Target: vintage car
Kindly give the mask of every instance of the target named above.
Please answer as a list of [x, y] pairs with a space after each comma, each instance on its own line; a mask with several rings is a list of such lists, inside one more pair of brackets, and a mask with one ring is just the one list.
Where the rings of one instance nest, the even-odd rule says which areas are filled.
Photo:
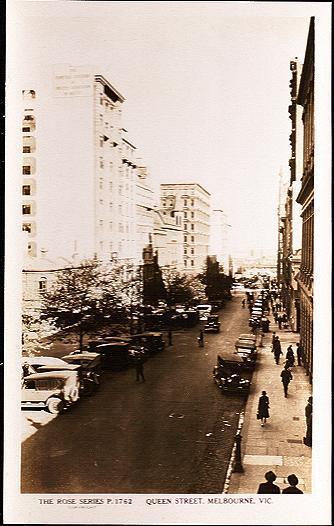
[[68, 364], [73, 366], [77, 366], [81, 368], [82, 383], [83, 389], [83, 393], [88, 395], [92, 393], [99, 386], [102, 369], [101, 364], [101, 357], [99, 353], [87, 352], [81, 352], [79, 353], [71, 354], [63, 356], [63, 360]]
[[256, 336], [256, 335], [249, 333], [242, 333], [244, 334], [240, 334], [238, 339], [243, 340], [250, 340], [256, 342], [257, 337]]
[[63, 360], [58, 358], [45, 356], [38, 356], [34, 357], [21, 357], [22, 373], [21, 378], [22, 382], [26, 376], [39, 372], [41, 367], [52, 367], [52, 368], [56, 367], [57, 368], [52, 370], [60, 370], [65, 367], [66, 368], [68, 364]]
[[235, 344], [235, 348], [239, 353], [239, 349], [244, 349], [256, 351], [256, 344], [254, 340], [245, 339], [241, 339], [240, 337], [236, 340]]
[[209, 315], [204, 325], [204, 331], [207, 332], [214, 332], [218, 333], [220, 331], [220, 327], [219, 316], [217, 315]]
[[159, 352], [164, 350], [165, 346], [165, 342], [163, 338], [163, 334], [160, 332], [145, 332], [137, 334], [120, 336], [110, 336], [103, 338], [103, 343], [116, 342], [123, 342], [128, 343], [132, 345], [146, 349], [150, 353]]
[[101, 359], [101, 363], [102, 369], [115, 369], [117, 370], [125, 368], [131, 364], [131, 357], [129, 351], [132, 347], [130, 343], [126, 342], [109, 342], [107, 343], [100, 344], [94, 347], [94, 352], [100, 354]]
[[240, 374], [242, 366], [237, 364], [225, 363], [225, 365], [221, 365], [218, 363], [213, 370], [213, 378], [216, 384], [224, 393], [239, 394], [246, 395], [248, 394], [251, 382]]
[[77, 371], [55, 371], [53, 372], [47, 372], [31, 374], [24, 379], [21, 391], [21, 408], [38, 408], [47, 409], [50, 413], [57, 414], [63, 411], [63, 410], [79, 400], [80, 392], [80, 380]]

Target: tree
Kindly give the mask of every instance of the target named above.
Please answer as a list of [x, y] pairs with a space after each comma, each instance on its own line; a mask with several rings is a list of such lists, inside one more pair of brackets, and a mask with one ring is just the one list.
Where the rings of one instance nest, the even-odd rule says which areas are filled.
[[176, 304], [185, 304], [196, 301], [202, 301], [205, 296], [204, 287], [200, 280], [196, 276], [183, 274], [175, 269], [166, 267], [162, 271], [162, 277], [166, 293], [166, 300], [169, 307]]
[[213, 257], [208, 256], [206, 260], [206, 265], [204, 271], [201, 275], [200, 278], [202, 282], [205, 286], [205, 290], [207, 297], [209, 301], [215, 301], [225, 299], [227, 299], [231, 297], [230, 289], [233, 281], [231, 277], [226, 275], [223, 271], [223, 267], [219, 265], [219, 262]]
[[59, 328], [65, 328], [70, 326], [78, 333], [80, 350], [83, 346], [83, 335], [96, 325], [96, 317], [101, 307], [100, 302], [103, 301], [103, 288], [100, 287], [103, 282], [103, 275], [101, 269], [101, 265], [95, 260], [88, 260], [75, 267], [66, 268], [58, 271], [56, 280], [51, 289], [44, 294], [43, 301], [43, 318], [50, 320]]
[[49, 350], [51, 343], [47, 341], [49, 336], [58, 330], [48, 320], [44, 320], [37, 314], [23, 314], [22, 319], [22, 351], [25, 356], [35, 356]]

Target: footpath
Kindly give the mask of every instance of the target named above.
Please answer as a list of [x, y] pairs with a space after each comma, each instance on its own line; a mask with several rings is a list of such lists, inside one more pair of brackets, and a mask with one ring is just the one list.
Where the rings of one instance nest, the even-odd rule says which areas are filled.
[[[257, 366], [253, 374], [251, 391], [247, 401], [241, 433], [241, 457], [244, 473], [232, 473], [225, 483], [224, 493], [235, 494], [256, 494], [260, 483], [265, 481], [264, 474], [271, 469], [277, 476], [275, 483], [282, 489], [288, 486], [287, 476], [293, 473], [298, 477], [299, 481], [298, 487], [305, 493], [311, 493], [312, 471], [312, 448], [304, 445], [303, 440], [306, 430], [305, 409], [308, 399], [312, 394], [310, 384], [304, 368], [297, 365], [296, 344], [299, 339], [299, 334], [286, 329], [279, 329], [271, 317], [271, 332], [265, 333], [263, 339], [263, 347], [258, 347], [258, 353]], [[283, 387], [280, 376], [285, 358], [287, 346], [291, 344], [295, 355], [295, 365], [291, 369], [293, 380], [289, 383], [288, 398], [284, 397]], [[259, 397], [264, 389], [268, 394], [270, 402], [269, 417], [265, 426], [261, 428], [261, 422], [256, 417]], [[280, 338], [283, 355], [281, 356], [279, 365], [275, 364], [274, 356], [271, 351], [272, 331]]]

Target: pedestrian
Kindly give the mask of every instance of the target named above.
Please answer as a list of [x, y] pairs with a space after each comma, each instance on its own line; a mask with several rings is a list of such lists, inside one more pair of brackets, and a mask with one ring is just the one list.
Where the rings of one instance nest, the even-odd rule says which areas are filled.
[[143, 361], [142, 360], [138, 360], [135, 364], [136, 375], [136, 379], [137, 383], [141, 378], [142, 382], [145, 382], [144, 371]]
[[276, 335], [276, 333], [277, 332], [273, 331], [272, 336], [272, 350], [274, 347], [274, 343]]
[[282, 315], [282, 320], [283, 326], [284, 328], [288, 328], [288, 321], [287, 314], [284, 312]]
[[294, 474], [292, 474], [287, 477], [288, 483], [289, 481], [290, 486], [284, 489], [283, 488], [282, 494], [303, 494], [303, 491], [302, 491], [298, 488], [297, 487], [299, 481], [296, 475]]
[[265, 478], [267, 482], [263, 483], [260, 484], [258, 489], [257, 494], [280, 494], [280, 490], [279, 486], [278, 486], [273, 483], [276, 479], [276, 475], [273, 471], [269, 471], [265, 473]]
[[278, 319], [278, 313], [275, 309], [273, 316], [274, 316], [274, 320], [277, 325]]
[[284, 354], [283, 353], [281, 349], [281, 345], [278, 336], [277, 338], [276, 336], [277, 340], [275, 340], [275, 345], [273, 351], [276, 364], [278, 365], [280, 360], [280, 356]]
[[245, 299], [243, 299], [242, 302], [242, 308], [245, 308]]
[[262, 427], [266, 424], [266, 419], [269, 418], [269, 398], [267, 395], [266, 391], [262, 391], [262, 395], [259, 397], [258, 406], [257, 418], [261, 420], [261, 425]]
[[297, 342], [296, 347], [297, 360], [298, 366], [301, 366], [302, 364], [302, 347], [301, 347], [299, 342]]
[[282, 317], [281, 313], [278, 313], [277, 318], [278, 325], [280, 330], [281, 330], [282, 326]]
[[201, 328], [198, 338], [199, 347], [203, 347], [204, 345], [204, 334], [202, 329]]
[[283, 384], [284, 392], [284, 396], [287, 397], [288, 391], [288, 387], [290, 382], [293, 378], [291, 372], [288, 367], [288, 365], [285, 365], [285, 367], [282, 371], [280, 377], [281, 375], [281, 380]]
[[168, 333], [168, 342], [169, 346], [173, 345], [172, 342], [172, 332], [169, 328]]
[[304, 438], [304, 444], [310, 447], [312, 446], [312, 425], [313, 405], [313, 398], [309, 397], [307, 405], [305, 407], [305, 412], [306, 424], [307, 428], [306, 431], [306, 435]]
[[287, 363], [289, 367], [293, 367], [295, 359], [293, 350], [291, 345], [289, 345], [287, 349], [286, 356], [286, 363]]

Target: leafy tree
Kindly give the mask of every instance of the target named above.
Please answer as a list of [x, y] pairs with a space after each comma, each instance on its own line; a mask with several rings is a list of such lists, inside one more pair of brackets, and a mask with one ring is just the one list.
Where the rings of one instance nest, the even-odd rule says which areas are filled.
[[22, 351], [25, 356], [35, 356], [39, 354], [44, 353], [49, 350], [51, 343], [47, 341], [48, 337], [57, 330], [49, 321], [41, 319], [39, 315], [23, 314], [22, 319]]
[[223, 267], [218, 264], [220, 263], [208, 255], [206, 262], [206, 265], [204, 271], [201, 275], [200, 279], [205, 286], [205, 290], [207, 297], [209, 301], [215, 301], [230, 298], [231, 296], [230, 289], [232, 285], [233, 280], [231, 276], [227, 276], [223, 271]]
[[106, 301], [103, 297], [103, 288], [100, 288], [104, 278], [101, 269], [101, 265], [95, 260], [82, 261], [80, 265], [63, 269], [57, 273], [57, 277], [51, 289], [44, 294], [43, 301], [43, 318], [50, 320], [59, 328], [64, 328], [70, 326], [78, 333], [79, 343], [80, 349], [82, 349], [84, 334], [96, 326], [96, 318], [101, 306], [101, 302]]
[[162, 271], [162, 277], [166, 293], [166, 300], [169, 307], [176, 304], [185, 304], [197, 301], [199, 302], [203, 300], [205, 296], [204, 286], [198, 278], [192, 275], [183, 274], [172, 268], [164, 268]]

